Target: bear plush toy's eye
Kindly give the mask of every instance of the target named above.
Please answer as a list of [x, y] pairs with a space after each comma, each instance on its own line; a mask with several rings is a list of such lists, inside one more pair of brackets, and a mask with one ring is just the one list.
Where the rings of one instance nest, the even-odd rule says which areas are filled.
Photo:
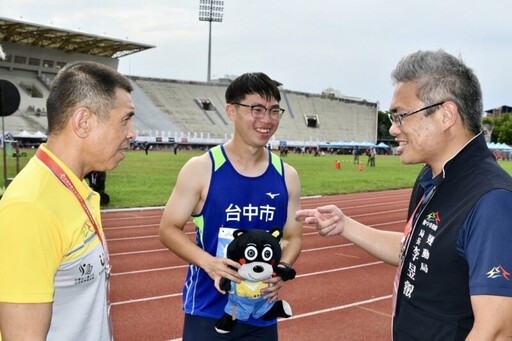
[[258, 254], [258, 251], [256, 247], [254, 246], [248, 246], [245, 250], [245, 256], [247, 260], [252, 261], [257, 258]]
[[273, 251], [271, 247], [269, 246], [267, 246], [263, 248], [262, 252], [262, 256], [263, 260], [267, 262], [272, 259], [273, 255]]

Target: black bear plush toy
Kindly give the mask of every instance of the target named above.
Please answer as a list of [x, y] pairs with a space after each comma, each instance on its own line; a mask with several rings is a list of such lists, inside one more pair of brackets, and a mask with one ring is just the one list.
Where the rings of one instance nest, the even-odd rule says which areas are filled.
[[215, 328], [217, 332], [225, 334], [233, 330], [237, 320], [247, 321], [251, 315], [256, 319], [261, 318], [269, 320], [279, 317], [292, 317], [291, 307], [286, 301], [278, 300], [271, 303], [263, 297], [261, 290], [270, 284], [262, 282], [273, 277], [279, 276], [285, 281], [295, 278], [296, 271], [292, 268], [285, 264], [280, 264], [281, 252], [280, 241], [282, 237], [282, 231], [274, 227], [270, 232], [254, 229], [248, 230], [240, 229], [233, 232], [234, 239], [227, 246], [227, 258], [242, 264], [237, 273], [244, 279], [239, 283], [233, 282], [225, 278], [221, 279], [220, 285], [221, 289], [229, 292], [228, 302], [225, 308], [225, 313], [216, 323]]

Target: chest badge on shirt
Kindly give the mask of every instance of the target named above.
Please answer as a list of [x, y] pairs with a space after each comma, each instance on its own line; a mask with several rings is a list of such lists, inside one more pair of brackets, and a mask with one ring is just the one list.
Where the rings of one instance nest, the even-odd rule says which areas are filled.
[[75, 285], [86, 283], [94, 280], [95, 278], [94, 267], [92, 264], [86, 263], [82, 263], [78, 268], [80, 275], [78, 278], [75, 278]]
[[85, 222], [82, 228], [82, 232], [84, 236], [84, 239], [86, 239], [93, 233], [95, 233], [93, 226], [87, 222]]

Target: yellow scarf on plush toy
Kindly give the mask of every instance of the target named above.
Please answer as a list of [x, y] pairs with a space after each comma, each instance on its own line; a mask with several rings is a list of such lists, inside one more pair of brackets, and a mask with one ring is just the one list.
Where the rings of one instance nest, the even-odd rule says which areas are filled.
[[261, 289], [268, 287], [268, 283], [265, 283], [261, 281], [257, 282], [244, 280], [235, 286], [235, 291], [237, 296], [242, 297], [250, 298], [254, 299], [258, 298], [262, 296]]

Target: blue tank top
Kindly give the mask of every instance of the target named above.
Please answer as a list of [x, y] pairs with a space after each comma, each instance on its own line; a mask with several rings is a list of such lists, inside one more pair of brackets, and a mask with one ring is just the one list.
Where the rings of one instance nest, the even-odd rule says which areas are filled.
[[[196, 244], [211, 255], [225, 257], [227, 244], [233, 239], [232, 232], [238, 228], [271, 230], [274, 226], [283, 229], [287, 219], [288, 194], [284, 176], [284, 168], [282, 160], [276, 155], [269, 151], [269, 164], [266, 170], [262, 175], [255, 177], [243, 176], [237, 172], [228, 159], [223, 146], [216, 146], [208, 152], [212, 161], [212, 174], [208, 193], [201, 213], [192, 217], [196, 227]], [[190, 264], [183, 292], [183, 306], [185, 313], [218, 319], [223, 315], [228, 295], [222, 295], [215, 289], [213, 281], [204, 270], [197, 266]], [[257, 326], [267, 326], [277, 322], [273, 321], [258, 320], [251, 318], [246, 323]]]

